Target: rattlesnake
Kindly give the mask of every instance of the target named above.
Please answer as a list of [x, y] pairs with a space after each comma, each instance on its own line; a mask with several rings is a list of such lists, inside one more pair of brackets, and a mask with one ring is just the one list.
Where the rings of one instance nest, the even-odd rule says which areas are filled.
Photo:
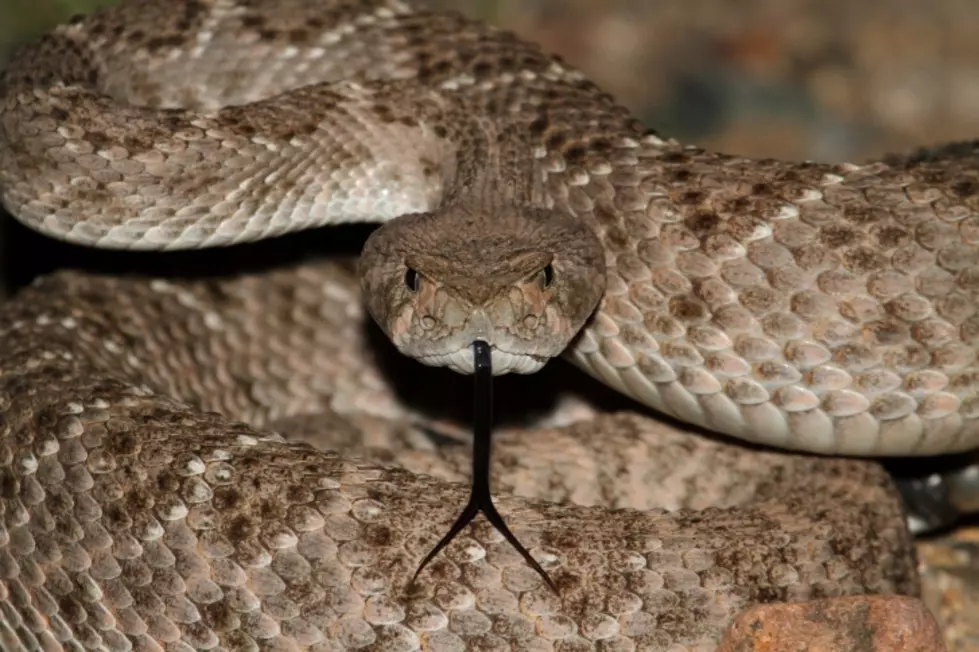
[[[19, 51], [0, 79], [0, 187], [5, 208], [33, 229], [74, 243], [123, 249], [192, 249], [246, 242], [319, 225], [396, 219], [373, 234], [360, 265], [367, 306], [397, 346], [423, 361], [468, 369], [458, 346], [476, 334], [498, 344], [493, 367], [532, 372], [567, 345], [569, 359], [613, 388], [689, 424], [776, 447], [845, 455], [909, 455], [964, 451], [979, 443], [976, 345], [979, 232], [977, 172], [952, 159], [859, 166], [753, 160], [705, 152], [645, 132], [626, 110], [577, 71], [510, 34], [455, 15], [429, 13], [397, 0], [135, 0], [66, 25]], [[400, 459], [412, 470], [459, 480], [454, 470], [421, 453], [418, 431], [377, 425], [376, 417], [418, 418], [394, 401], [365, 345], [356, 277], [342, 263], [308, 262], [236, 276], [153, 279], [59, 272], [22, 291], [0, 311], [0, 421], [4, 462], [0, 562], [0, 642], [5, 649], [165, 649], [460, 649], [464, 646], [711, 650], [734, 613], [751, 602], [869, 592], [916, 592], [917, 579], [899, 504], [883, 472], [872, 463], [772, 453], [674, 432], [642, 415], [625, 413], [502, 440], [499, 488], [538, 499], [502, 498], [501, 511], [558, 583], [554, 596], [484, 522], [410, 586], [411, 572], [465, 498], [460, 487], [393, 466], [374, 444], [408, 449]], [[268, 431], [315, 412], [334, 439], [351, 431], [339, 415], [355, 404], [369, 412], [360, 458], [310, 449]], [[647, 492], [661, 487], [674, 492], [664, 503]]]

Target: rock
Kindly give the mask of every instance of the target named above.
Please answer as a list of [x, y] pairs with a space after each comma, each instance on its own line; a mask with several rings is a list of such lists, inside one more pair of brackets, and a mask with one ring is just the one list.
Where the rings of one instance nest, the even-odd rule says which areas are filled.
[[938, 624], [920, 599], [895, 595], [872, 595], [834, 598], [803, 603], [758, 605], [740, 613], [725, 635], [717, 652], [947, 652]]

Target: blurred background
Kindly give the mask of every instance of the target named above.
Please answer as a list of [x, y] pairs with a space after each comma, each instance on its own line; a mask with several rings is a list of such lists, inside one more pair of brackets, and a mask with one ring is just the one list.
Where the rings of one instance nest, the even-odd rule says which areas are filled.
[[[741, 155], [829, 161], [858, 161], [952, 140], [979, 138], [979, 6], [975, 0], [484, 0], [433, 0], [430, 4], [486, 19], [538, 42], [580, 68], [629, 107], [648, 126], [687, 143]], [[926, 602], [943, 623], [952, 652], [979, 652], [979, 527], [965, 527], [919, 544]], [[0, 220], [0, 298], [4, 279], [15, 285], [44, 269], [78, 264], [84, 253], [23, 232], [9, 220]], [[89, 12], [107, 0], [0, 0], [0, 66], [13, 47], [73, 14]]]

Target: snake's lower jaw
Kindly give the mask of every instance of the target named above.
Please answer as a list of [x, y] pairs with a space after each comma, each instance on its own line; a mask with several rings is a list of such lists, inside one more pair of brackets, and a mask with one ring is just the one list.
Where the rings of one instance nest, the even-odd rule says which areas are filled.
[[[523, 353], [512, 353], [493, 347], [491, 353], [493, 375], [502, 375], [510, 373], [527, 374], [533, 374], [540, 370], [548, 361], [549, 357]], [[416, 357], [418, 361], [429, 366], [447, 367], [461, 374], [474, 374], [474, 359], [472, 347], [468, 346], [454, 351]]]

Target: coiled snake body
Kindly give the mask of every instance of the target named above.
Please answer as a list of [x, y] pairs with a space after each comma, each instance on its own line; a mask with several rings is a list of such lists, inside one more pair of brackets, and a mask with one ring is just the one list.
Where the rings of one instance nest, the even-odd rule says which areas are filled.
[[[231, 244], [343, 221], [390, 221], [370, 238], [360, 265], [368, 309], [401, 350], [427, 363], [468, 369], [461, 347], [480, 334], [495, 346], [494, 368], [531, 372], [568, 345], [570, 360], [615, 389], [688, 423], [774, 447], [843, 455], [919, 455], [967, 450], [979, 443], [977, 366], [979, 230], [977, 172], [952, 159], [858, 166], [760, 161], [703, 152], [642, 132], [629, 113], [576, 71], [511, 35], [454, 15], [427, 13], [395, 0], [136, 0], [67, 25], [20, 51], [0, 79], [0, 187], [5, 208], [32, 228], [71, 242], [108, 248], [182, 249]], [[496, 485], [536, 499], [503, 498], [500, 511], [560, 586], [556, 597], [490, 527], [476, 526], [414, 585], [407, 585], [415, 565], [464, 501], [464, 488], [414, 471], [458, 479], [452, 451], [428, 458], [408, 434], [367, 428], [362, 456], [387, 432], [409, 470], [285, 441], [265, 429], [308, 415], [365, 406], [377, 415], [403, 417], [366, 352], [355, 276], [328, 261], [221, 278], [151, 280], [65, 272], [41, 279], [0, 310], [0, 457], [0, 647], [6, 650], [462, 649], [466, 648], [710, 650], [735, 612], [752, 602], [918, 589], [908, 535], [887, 477], [874, 464], [759, 451], [679, 433], [637, 414], [625, 413], [500, 441], [503, 463]], [[338, 421], [322, 428], [337, 439], [350, 430]]]

